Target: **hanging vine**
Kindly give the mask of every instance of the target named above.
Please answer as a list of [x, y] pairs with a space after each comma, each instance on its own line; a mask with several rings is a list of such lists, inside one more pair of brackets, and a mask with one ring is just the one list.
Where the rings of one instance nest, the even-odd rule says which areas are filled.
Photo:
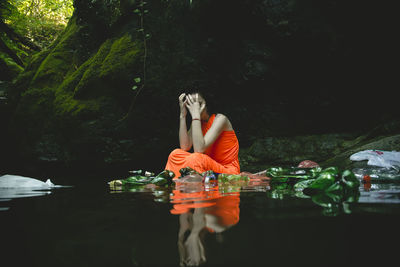
[[136, 92], [132, 100], [129, 108], [127, 112], [123, 118], [120, 120], [122, 120], [126, 119], [132, 110], [134, 106], [139, 95], [145, 86], [146, 84], [146, 71], [147, 49], [147, 39], [150, 38], [150, 34], [145, 32], [144, 25], [144, 19], [145, 15], [149, 12], [145, 7], [147, 3], [143, 0], [140, 0], [140, 1], [137, 7], [133, 12], [139, 16], [140, 17], [139, 22], [139, 29], [136, 30], [142, 35], [143, 45], [143, 62], [142, 77], [139, 76], [134, 78], [134, 85], [132, 86], [132, 90]]

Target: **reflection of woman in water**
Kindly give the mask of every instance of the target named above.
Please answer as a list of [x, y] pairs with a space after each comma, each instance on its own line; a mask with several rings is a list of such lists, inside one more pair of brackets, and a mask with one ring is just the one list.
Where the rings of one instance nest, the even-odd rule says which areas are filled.
[[218, 234], [238, 223], [239, 219], [239, 204], [240, 200], [238, 191], [224, 196], [219, 193], [218, 187], [214, 187], [211, 191], [204, 190], [203, 185], [198, 182], [198, 188], [190, 187], [190, 191], [184, 190], [174, 190], [170, 201], [175, 204], [171, 212], [173, 214], [179, 214], [180, 227], [178, 235], [178, 248], [180, 256], [180, 266], [198, 266], [206, 261], [204, 245], [204, 238], [207, 232], [216, 233]]

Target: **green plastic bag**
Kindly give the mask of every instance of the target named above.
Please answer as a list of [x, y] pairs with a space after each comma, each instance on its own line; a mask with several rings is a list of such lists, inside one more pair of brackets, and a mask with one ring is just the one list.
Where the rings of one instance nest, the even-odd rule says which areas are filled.
[[275, 167], [271, 167], [266, 170], [266, 175], [271, 178], [271, 182], [286, 182], [300, 180], [298, 179], [306, 180], [315, 178], [322, 171], [321, 167], [307, 168], [290, 167], [290, 168]]
[[124, 179], [113, 180], [108, 183], [112, 189], [121, 189], [122, 187], [137, 186], [143, 186], [149, 184], [154, 184], [159, 186], [167, 184], [171, 182], [173, 177], [175, 176], [173, 172], [168, 170], [165, 170], [159, 173], [158, 175], [154, 176], [154, 173], [142, 171], [143, 170], [137, 170], [133, 171], [130, 171], [130, 174], [135, 174]]
[[341, 181], [347, 191], [353, 191], [358, 189], [360, 185], [360, 181], [355, 177], [354, 173], [349, 170], [345, 170], [342, 174]]

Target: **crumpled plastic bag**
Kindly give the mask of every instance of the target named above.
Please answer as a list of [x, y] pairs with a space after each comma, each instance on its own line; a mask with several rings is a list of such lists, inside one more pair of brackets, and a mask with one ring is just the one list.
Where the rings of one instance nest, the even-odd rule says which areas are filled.
[[40, 181], [40, 180], [28, 177], [13, 175], [4, 175], [0, 177], [0, 188], [38, 188], [45, 189], [57, 187], [57, 186], [52, 183], [50, 179], [47, 179], [46, 182]]
[[57, 185], [53, 184], [49, 178], [44, 182], [33, 178], [15, 175], [10, 175], [6, 175], [0, 176], [0, 199], [8, 199], [25, 197], [40, 196], [50, 194], [50, 189], [64, 187], [69, 187], [65, 186]]
[[350, 160], [355, 161], [359, 161], [368, 160], [367, 164], [371, 166], [376, 166], [380, 167], [389, 168], [400, 169], [400, 152], [396, 151], [371, 150], [365, 150], [353, 154], [350, 156]]

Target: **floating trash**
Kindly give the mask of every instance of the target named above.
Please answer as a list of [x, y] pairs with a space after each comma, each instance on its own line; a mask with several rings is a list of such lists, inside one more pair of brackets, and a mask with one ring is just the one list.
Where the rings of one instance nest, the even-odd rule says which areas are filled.
[[46, 182], [33, 178], [15, 175], [7, 175], [0, 176], [0, 199], [9, 199], [27, 197], [41, 196], [46, 195], [51, 193], [51, 189], [66, 187], [71, 187], [67, 186], [57, 185], [53, 184], [50, 179], [47, 179]]
[[365, 167], [363, 168], [355, 168], [352, 170], [356, 177], [360, 180], [370, 179], [369, 180], [369, 182], [400, 182], [400, 174], [399, 170], [393, 168], [375, 167]]

